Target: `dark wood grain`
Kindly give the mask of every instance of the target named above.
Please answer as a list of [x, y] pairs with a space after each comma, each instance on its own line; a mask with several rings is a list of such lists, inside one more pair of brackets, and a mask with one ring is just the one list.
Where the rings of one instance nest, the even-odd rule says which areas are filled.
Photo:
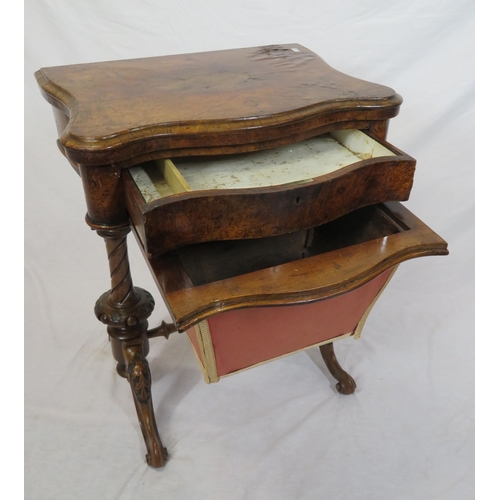
[[109, 226], [114, 226], [122, 224], [127, 224], [129, 218], [126, 207], [122, 181], [121, 170], [109, 165], [97, 167], [81, 165], [79, 169], [81, 177], [87, 205], [87, 222], [94, 229], [105, 228]]
[[276, 140], [293, 141], [293, 136], [336, 122], [386, 120], [397, 115], [402, 100], [392, 89], [348, 76], [332, 68], [310, 50], [298, 44], [289, 44], [201, 53], [47, 68], [40, 69], [36, 75], [42, 93], [48, 101], [68, 118], [68, 123], [60, 133], [59, 141], [67, 157], [75, 163], [91, 165], [114, 164], [154, 152], [168, 150], [171, 158], [177, 149], [220, 148], [248, 145]]
[[[349, 291], [366, 283], [384, 271], [408, 259], [431, 255], [448, 255], [447, 243], [398, 202], [381, 204], [379, 209], [400, 228], [398, 232], [334, 250], [300, 260], [213, 282], [200, 286], [195, 286], [187, 279], [171, 281], [168, 277], [173, 274], [171, 267], [181, 263], [170, 252], [162, 256], [148, 260], [151, 269], [167, 303], [173, 319], [179, 331], [184, 331], [198, 322], [214, 314], [238, 308], [300, 304], [336, 296]], [[181, 275], [187, 271], [176, 269], [175, 273]]]
[[149, 257], [154, 257], [172, 249], [189, 244], [206, 241], [258, 238], [288, 233], [301, 229], [307, 229], [327, 222], [361, 207], [382, 202], [407, 200], [410, 195], [416, 163], [414, 159], [384, 142], [391, 149], [397, 151], [397, 156], [363, 160], [327, 175], [319, 176], [311, 182], [246, 189], [218, 189], [189, 192], [170, 196], [146, 203], [128, 172], [124, 172], [125, 194], [128, 210]]

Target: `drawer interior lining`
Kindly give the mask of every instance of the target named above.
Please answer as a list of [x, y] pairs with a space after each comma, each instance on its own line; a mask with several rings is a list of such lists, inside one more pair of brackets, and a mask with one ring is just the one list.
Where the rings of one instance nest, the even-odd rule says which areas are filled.
[[171, 160], [159, 160], [143, 165], [130, 168], [130, 172], [144, 199], [148, 203], [173, 194], [190, 190], [231, 189], [256, 188], [302, 182], [309, 182], [316, 178], [336, 171], [354, 163], [374, 157], [395, 156], [394, 153], [360, 130], [339, 130], [331, 133], [311, 138], [288, 146], [262, 151], [214, 158], [176, 159], [175, 165]]

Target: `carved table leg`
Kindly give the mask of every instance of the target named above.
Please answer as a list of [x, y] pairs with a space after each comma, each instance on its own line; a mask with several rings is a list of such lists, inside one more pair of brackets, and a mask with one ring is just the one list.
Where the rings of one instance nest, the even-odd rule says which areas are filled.
[[154, 298], [146, 291], [133, 285], [129, 268], [126, 238], [130, 228], [128, 224], [113, 227], [99, 228], [91, 224], [100, 236], [105, 239], [109, 262], [112, 288], [98, 299], [95, 308], [95, 313], [98, 319], [107, 326], [107, 330], [111, 339], [113, 354], [118, 363], [117, 370], [120, 375], [127, 378], [131, 387], [138, 416], [148, 452], [146, 456], [148, 464], [154, 467], [161, 467], [166, 463], [167, 451], [163, 446], [157, 430], [151, 396], [151, 374], [146, 358], [149, 348], [147, 335], [148, 323], [147, 319], [154, 309]]
[[333, 343], [329, 343], [321, 346], [319, 348], [324, 361], [328, 369], [332, 375], [338, 382], [336, 385], [337, 390], [342, 394], [351, 394], [355, 391], [356, 385], [354, 379], [345, 371], [342, 368], [338, 362], [334, 352]]
[[154, 467], [160, 467], [164, 465], [167, 458], [167, 450], [162, 444], [157, 428], [153, 408], [151, 394], [151, 375], [148, 363], [144, 354], [143, 343], [143, 339], [139, 338], [134, 340], [121, 342], [126, 365], [127, 377], [131, 386], [133, 396], [141, 428], [148, 452], [146, 456], [146, 460], [148, 464]]

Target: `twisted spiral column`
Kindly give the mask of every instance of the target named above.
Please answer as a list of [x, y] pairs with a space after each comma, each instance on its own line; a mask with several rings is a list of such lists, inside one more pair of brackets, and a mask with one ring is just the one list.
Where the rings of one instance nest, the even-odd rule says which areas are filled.
[[137, 296], [134, 290], [130, 269], [128, 257], [127, 242], [127, 234], [130, 230], [130, 227], [115, 232], [118, 233], [110, 237], [108, 230], [96, 232], [105, 239], [106, 246], [110, 271], [111, 285], [109, 300], [113, 305], [125, 307], [133, 304], [137, 302]]

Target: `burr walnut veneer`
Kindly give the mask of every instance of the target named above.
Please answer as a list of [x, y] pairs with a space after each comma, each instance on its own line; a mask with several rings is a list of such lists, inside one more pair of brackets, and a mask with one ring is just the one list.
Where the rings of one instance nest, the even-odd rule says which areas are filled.
[[[150, 338], [169, 335], [175, 331], [187, 333], [208, 382], [310, 346], [318, 346], [341, 394], [353, 393], [356, 383], [336, 362], [332, 341], [350, 335], [358, 336], [370, 310], [400, 262], [417, 256], [447, 254], [447, 244], [398, 202], [409, 199], [416, 161], [386, 141], [388, 119], [397, 116], [402, 99], [392, 89], [341, 74], [301, 44], [290, 44], [202, 53], [46, 68], [35, 73], [43, 96], [53, 107], [58, 133], [58, 146], [82, 180], [87, 206], [86, 222], [106, 241], [112, 287], [97, 300], [94, 313], [107, 327], [118, 373], [129, 380], [147, 450], [147, 462], [154, 467], [163, 466], [168, 456], [157, 431], [151, 396], [151, 375], [146, 357]], [[150, 293], [133, 285], [128, 262], [126, 237], [132, 228], [174, 322], [148, 330], [148, 319], [155, 305]]]

